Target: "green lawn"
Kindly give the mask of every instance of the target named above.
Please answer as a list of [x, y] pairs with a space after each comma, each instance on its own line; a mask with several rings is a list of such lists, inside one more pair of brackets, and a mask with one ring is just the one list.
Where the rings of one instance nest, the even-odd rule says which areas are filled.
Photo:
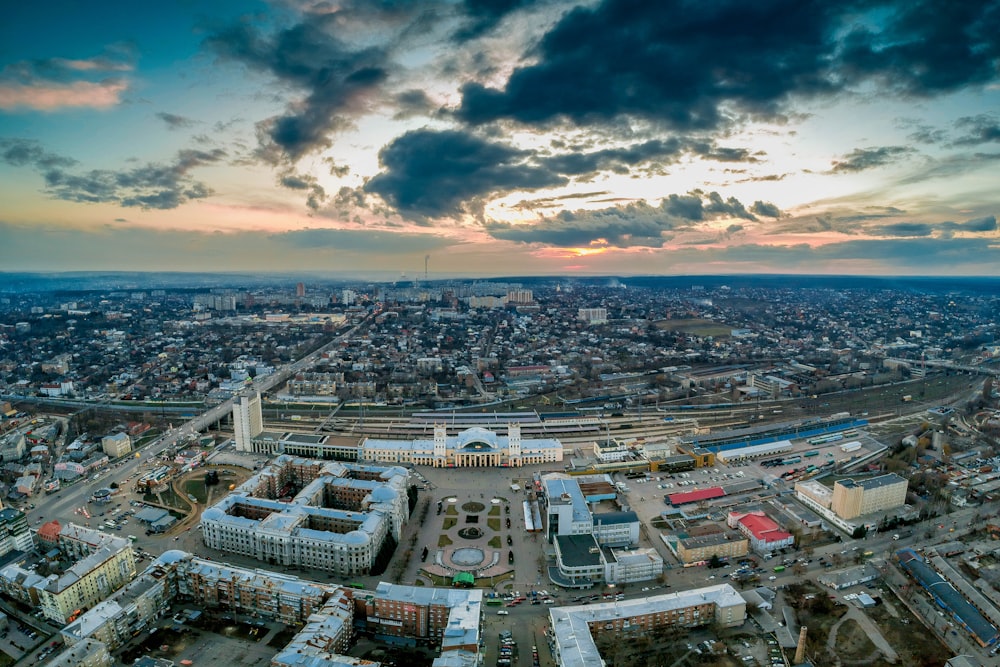
[[499, 531], [501, 524], [499, 518], [488, 518], [487, 524], [490, 529], [494, 531]]

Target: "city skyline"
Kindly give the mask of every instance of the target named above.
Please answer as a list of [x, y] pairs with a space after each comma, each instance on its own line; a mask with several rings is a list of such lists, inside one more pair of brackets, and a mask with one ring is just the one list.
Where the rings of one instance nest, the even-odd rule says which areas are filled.
[[0, 39], [0, 270], [367, 271], [440, 275], [597, 275], [750, 273], [892, 275], [1000, 275], [995, 165], [1000, 157], [1000, 2], [882, 2], [644, 3], [633, 0], [396, 2], [277, 0], [270, 2], [164, 3], [141, 14], [121, 1], [88, 6], [65, 2], [8, 8]]

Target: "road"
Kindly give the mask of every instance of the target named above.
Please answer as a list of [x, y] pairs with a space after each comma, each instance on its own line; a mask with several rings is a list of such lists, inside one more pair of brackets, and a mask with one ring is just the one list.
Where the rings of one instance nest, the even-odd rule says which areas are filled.
[[[29, 523], [36, 529], [41, 522], [57, 519], [63, 522], [87, 523], [85, 516], [74, 514], [75, 510], [86, 505], [95, 490], [116, 483], [123, 487], [123, 480], [134, 477], [138, 471], [147, 469], [151, 463], [165, 451], [206, 429], [232, 412], [232, 406], [241, 394], [239, 394], [207, 410], [150, 442], [139, 451], [137, 459], [134, 453], [121, 461], [119, 465], [99, 474], [96, 479], [90, 478], [65, 487], [55, 494], [48, 494], [35, 499], [36, 508], [29, 511]], [[255, 379], [252, 384], [242, 394], [265, 393], [285, 382], [291, 376], [312, 367], [321, 360], [324, 353], [340, 344], [354, 334], [367, 318], [340, 334], [333, 340], [302, 358], [279, 369], [275, 373]]]

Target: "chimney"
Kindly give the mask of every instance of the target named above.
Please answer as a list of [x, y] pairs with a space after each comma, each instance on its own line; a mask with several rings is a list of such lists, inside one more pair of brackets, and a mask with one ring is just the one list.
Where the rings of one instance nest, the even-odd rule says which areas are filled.
[[794, 659], [795, 664], [802, 664], [805, 660], [805, 654], [807, 631], [807, 627], [803, 625], [800, 629], [799, 638]]

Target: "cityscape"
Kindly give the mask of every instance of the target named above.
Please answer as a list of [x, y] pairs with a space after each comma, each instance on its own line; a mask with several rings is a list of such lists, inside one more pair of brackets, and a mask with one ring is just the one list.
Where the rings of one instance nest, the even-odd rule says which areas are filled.
[[582, 667], [592, 665], [829, 665], [866, 658], [870, 664], [991, 665], [1000, 649], [1000, 576], [995, 576], [1000, 419], [996, 330], [1000, 296], [994, 281], [752, 277], [516, 279], [364, 282], [311, 278], [250, 281], [205, 273], [169, 287], [170, 277], [101, 274], [63, 282], [18, 275], [0, 297], [2, 525], [0, 649], [12, 664], [105, 665], [385, 665]]
[[150, 2], [6, 2], [0, 23], [0, 667], [1000, 667], [1000, 150], [1000, 0], [710, 0], [171, 0]]

